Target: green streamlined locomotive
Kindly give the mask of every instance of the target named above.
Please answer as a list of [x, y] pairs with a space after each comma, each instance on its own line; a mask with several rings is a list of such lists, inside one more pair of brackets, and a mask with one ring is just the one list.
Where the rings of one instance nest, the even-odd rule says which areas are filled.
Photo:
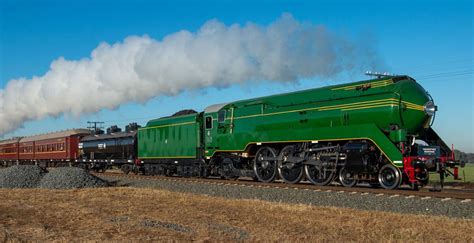
[[306, 179], [317, 185], [326, 185], [335, 180], [348, 187], [364, 182], [390, 189], [396, 189], [404, 182], [416, 188], [427, 184], [430, 172], [439, 172], [442, 176], [452, 174], [457, 177], [457, 166], [451, 150], [431, 128], [437, 108], [429, 94], [413, 79], [407, 76], [386, 76], [377, 79], [263, 97], [209, 106], [203, 112], [152, 120], [138, 131], [138, 158], [145, 173], [186, 176], [217, 176], [232, 179], [242, 176], [252, 177], [263, 182], [270, 182], [279, 178], [288, 183], [296, 183]]

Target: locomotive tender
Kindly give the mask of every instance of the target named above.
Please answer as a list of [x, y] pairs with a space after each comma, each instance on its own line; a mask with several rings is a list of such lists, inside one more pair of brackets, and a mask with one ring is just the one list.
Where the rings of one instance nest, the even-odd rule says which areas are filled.
[[[404, 182], [416, 188], [428, 184], [429, 172], [439, 172], [441, 176], [451, 174], [457, 178], [457, 168], [453, 152], [439, 137], [431, 127], [437, 109], [431, 96], [413, 79], [407, 76], [385, 76], [377, 79], [313, 89], [210, 106], [200, 113], [152, 120], [138, 131], [138, 159], [142, 162], [144, 173], [187, 176], [219, 176], [225, 178], [235, 178], [247, 175], [263, 182], [272, 182], [278, 177], [288, 183], [297, 183], [304, 178], [317, 185], [326, 185], [337, 179], [344, 186], [351, 187], [362, 181], [388, 189], [396, 189]], [[453, 168], [454, 173], [449, 171], [448, 167]]]
[[437, 109], [431, 96], [413, 79], [407, 76], [382, 76], [376, 79], [276, 95], [209, 106], [202, 112], [185, 110], [168, 117], [151, 120], [143, 128], [131, 123], [123, 133], [115, 127], [110, 128], [107, 134], [78, 129], [49, 134], [0, 141], [0, 165], [26, 163], [45, 164], [74, 160], [78, 166], [101, 170], [117, 165], [126, 173], [133, 171], [151, 175], [175, 175], [188, 177], [195, 176], [202, 177], [215, 176], [230, 179], [246, 176], [264, 182], [271, 182], [279, 178], [288, 183], [297, 183], [305, 179], [316, 185], [326, 185], [336, 180], [344, 186], [351, 187], [362, 181], [388, 189], [395, 189], [405, 183], [416, 189], [428, 183], [430, 172], [439, 172], [442, 181], [445, 175], [453, 175], [456, 179], [458, 169], [453, 152], [431, 128]]

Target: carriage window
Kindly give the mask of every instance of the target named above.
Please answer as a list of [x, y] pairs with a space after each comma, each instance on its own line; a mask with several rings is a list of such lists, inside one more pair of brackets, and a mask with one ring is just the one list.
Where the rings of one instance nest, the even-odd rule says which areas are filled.
[[208, 129], [212, 129], [212, 120], [213, 122], [212, 116], [207, 116], [205, 119], [205, 128]]
[[226, 115], [226, 111], [224, 110], [220, 110], [218, 113], [218, 121], [219, 123], [223, 123], [225, 121]]

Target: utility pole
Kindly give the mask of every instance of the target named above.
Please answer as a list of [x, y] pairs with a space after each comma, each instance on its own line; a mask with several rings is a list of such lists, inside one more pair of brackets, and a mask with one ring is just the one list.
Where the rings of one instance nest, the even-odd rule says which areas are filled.
[[98, 129], [104, 128], [99, 124], [104, 124], [104, 122], [94, 121], [87, 121], [88, 125], [88, 127], [87, 128], [94, 131], [94, 132], [98, 131]]

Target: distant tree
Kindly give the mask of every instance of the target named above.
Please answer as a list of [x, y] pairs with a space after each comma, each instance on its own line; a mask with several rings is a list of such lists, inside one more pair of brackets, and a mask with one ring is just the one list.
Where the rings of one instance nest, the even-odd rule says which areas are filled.
[[467, 163], [474, 163], [474, 153], [466, 153], [455, 149], [454, 151], [455, 157], [458, 160], [465, 161]]

